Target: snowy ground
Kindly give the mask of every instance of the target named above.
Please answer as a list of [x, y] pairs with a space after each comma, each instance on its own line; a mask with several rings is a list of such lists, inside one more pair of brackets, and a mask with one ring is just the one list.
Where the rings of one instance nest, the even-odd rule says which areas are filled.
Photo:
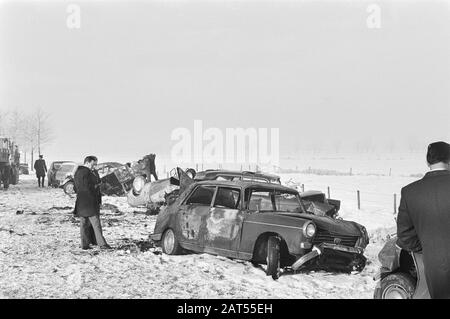
[[[325, 191], [327, 186], [331, 187], [332, 197], [343, 200], [341, 216], [360, 222], [369, 230], [371, 241], [365, 254], [368, 259], [367, 267], [359, 274], [336, 274], [321, 272], [286, 274], [276, 281], [266, 276], [262, 268], [254, 267], [251, 263], [203, 254], [172, 256], [162, 255], [159, 248], [154, 248], [148, 237], [153, 230], [156, 216], [146, 215], [145, 210], [129, 208], [124, 197], [104, 197], [105, 209], [102, 209], [102, 222], [106, 239], [114, 247], [114, 251], [84, 250], [79, 249], [79, 223], [71, 214], [74, 200], [63, 193], [61, 189], [37, 189], [34, 176], [22, 176], [19, 185], [13, 186], [7, 191], [0, 190], [0, 298], [372, 298], [375, 283], [372, 279], [379, 265], [376, 257], [390, 228], [395, 226], [392, 200], [383, 197], [398, 192], [402, 185], [409, 183], [412, 179], [394, 177], [290, 175], [282, 175], [283, 180], [305, 184], [307, 189], [319, 189]], [[372, 191], [372, 202], [365, 201], [361, 210], [356, 209], [355, 186], [366, 192]]]

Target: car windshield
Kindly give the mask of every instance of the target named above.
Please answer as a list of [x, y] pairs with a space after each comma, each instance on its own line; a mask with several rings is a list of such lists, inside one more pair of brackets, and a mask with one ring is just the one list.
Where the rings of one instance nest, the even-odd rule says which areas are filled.
[[275, 190], [265, 189], [253, 189], [251, 188], [246, 190], [245, 195], [245, 200], [247, 204], [250, 211], [265, 212], [265, 211], [276, 212], [298, 212], [302, 211], [301, 201], [298, 194], [295, 192]]

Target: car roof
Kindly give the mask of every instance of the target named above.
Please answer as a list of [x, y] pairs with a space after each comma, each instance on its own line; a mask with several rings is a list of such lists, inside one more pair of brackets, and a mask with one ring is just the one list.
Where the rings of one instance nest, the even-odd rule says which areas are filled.
[[283, 191], [294, 192], [298, 193], [298, 191], [292, 188], [278, 184], [267, 183], [263, 182], [245, 181], [224, 181], [210, 180], [205, 181], [201, 181], [193, 183], [197, 185], [216, 186], [237, 187], [243, 188], [254, 187], [268, 189]]
[[267, 173], [250, 171], [227, 170], [213, 169], [209, 169], [207, 170], [198, 172], [197, 174], [202, 174], [206, 175], [213, 174], [222, 174], [239, 175], [261, 177], [273, 179], [277, 179], [281, 178], [277, 175]]

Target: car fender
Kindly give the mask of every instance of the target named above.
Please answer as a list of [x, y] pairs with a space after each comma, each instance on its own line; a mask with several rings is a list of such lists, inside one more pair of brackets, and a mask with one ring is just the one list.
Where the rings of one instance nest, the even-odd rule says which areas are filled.
[[302, 247], [302, 243], [309, 243], [309, 240], [304, 237], [303, 232], [303, 225], [310, 221], [297, 218], [288, 218], [290, 217], [281, 218], [272, 214], [266, 214], [262, 215], [250, 214], [244, 221], [241, 236], [240, 251], [244, 253], [249, 253], [253, 254], [258, 238], [267, 234], [276, 234], [280, 236], [286, 244], [290, 254], [295, 255], [299, 255], [303, 254], [305, 249], [310, 247]]

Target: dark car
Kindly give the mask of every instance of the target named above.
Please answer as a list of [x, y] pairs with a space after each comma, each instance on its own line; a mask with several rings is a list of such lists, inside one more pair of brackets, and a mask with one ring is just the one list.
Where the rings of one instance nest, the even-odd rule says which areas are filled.
[[337, 219], [324, 215], [320, 216], [307, 212], [300, 196], [296, 190], [280, 185], [267, 183], [218, 181], [203, 181], [191, 184], [174, 202], [160, 211], [151, 238], [161, 246], [165, 254], [178, 254], [184, 250], [208, 253], [251, 261], [256, 264], [266, 264], [266, 274], [278, 278], [280, 268], [301, 269], [317, 269], [343, 271], [361, 271], [365, 266], [366, 258], [362, 255], [368, 243], [368, 236], [364, 227], [354, 222]]
[[374, 294], [374, 299], [430, 299], [430, 295], [428, 290], [424, 272], [423, 257], [422, 253], [411, 253], [402, 249], [396, 245], [396, 235], [388, 240], [380, 252], [378, 258], [381, 263], [381, 267], [374, 279], [377, 283]]

